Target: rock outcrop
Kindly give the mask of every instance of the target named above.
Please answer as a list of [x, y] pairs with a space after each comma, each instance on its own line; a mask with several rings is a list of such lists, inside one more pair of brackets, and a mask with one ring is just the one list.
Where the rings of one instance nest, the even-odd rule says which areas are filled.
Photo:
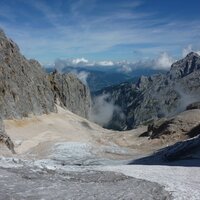
[[[154, 120], [158, 120], [160, 118], [166, 118], [171, 117], [185, 110], [188, 105], [192, 103], [196, 102], [200, 100], [200, 56], [195, 53], [190, 53], [183, 59], [173, 64], [170, 71], [166, 74], [160, 74], [148, 77], [141, 77], [136, 85], [127, 83], [122, 85], [119, 87], [114, 87], [103, 90], [97, 94], [104, 93], [109, 93], [113, 102], [120, 107], [126, 117], [123, 120], [123, 126], [119, 126], [118, 130], [123, 130], [126, 126], [128, 130], [134, 128], [141, 124], [151, 124]], [[114, 115], [113, 119], [117, 117]], [[110, 124], [113, 123], [111, 119]], [[110, 126], [108, 123], [108, 127]]]
[[186, 109], [188, 110], [199, 109], [200, 109], [200, 102], [195, 102], [193, 103], [188, 105]]
[[51, 84], [51, 88], [54, 95], [54, 101], [61, 106], [68, 109], [74, 113], [85, 118], [88, 118], [89, 110], [90, 110], [91, 100], [89, 89], [74, 75], [70, 73], [68, 74], [60, 74], [56, 71], [49, 75], [49, 79]]
[[151, 139], [165, 137], [173, 137], [173, 135], [175, 136], [182, 137], [186, 136], [189, 133], [197, 126], [200, 124], [200, 110], [198, 109], [194, 109], [196, 110], [189, 110], [182, 113], [170, 119], [161, 120], [156, 121], [151, 125], [148, 126], [149, 135]]
[[200, 61], [199, 57], [200, 57], [197, 53], [191, 52], [183, 59], [174, 63], [171, 67], [171, 69], [169, 73], [170, 77], [170, 79], [177, 79], [182, 78], [194, 72], [195, 71], [200, 70]]
[[28, 114], [41, 114], [45, 113], [54, 112], [55, 110], [53, 95], [53, 93], [51, 90], [50, 84], [41, 66], [37, 61], [33, 60], [28, 60], [20, 54], [20, 51], [17, 45], [11, 40], [6, 37], [3, 31], [0, 31], [0, 114], [2, 118], [19, 118], [28, 116]]
[[0, 118], [0, 142], [6, 145], [9, 150], [14, 154], [16, 153], [14, 149], [14, 144], [9, 136], [6, 134], [3, 122]]
[[80, 82], [78, 78], [70, 74], [63, 75], [57, 74], [48, 75], [44, 71], [41, 66], [37, 61], [33, 60], [28, 60], [23, 56], [22, 56], [18, 47], [13, 41], [7, 38], [2, 30], [0, 32], [0, 116], [4, 119], [27, 117], [30, 114], [38, 115], [42, 114], [46, 114], [52, 112], [56, 112], [55, 103], [59, 102], [62, 107], [66, 108], [75, 113], [83, 117], [87, 117], [89, 111], [90, 103], [90, 94], [86, 86]]

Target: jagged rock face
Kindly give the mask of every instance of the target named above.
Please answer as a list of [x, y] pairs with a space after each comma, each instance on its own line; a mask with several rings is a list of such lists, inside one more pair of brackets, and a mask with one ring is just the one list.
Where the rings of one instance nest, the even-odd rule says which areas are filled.
[[[161, 74], [148, 77], [141, 77], [137, 84], [134, 86], [130, 87], [130, 84], [125, 84], [120, 87], [116, 87], [108, 90], [103, 90], [102, 92], [111, 94], [112, 100], [121, 108], [123, 112], [126, 117], [123, 120], [123, 125], [125, 120], [125, 122], [127, 129], [131, 129], [141, 124], [148, 124], [155, 120], [165, 117], [170, 117], [185, 110], [188, 105], [192, 103], [200, 100], [200, 56], [195, 53], [190, 53], [183, 59], [173, 64], [171, 70], [165, 75]], [[124, 130], [124, 125], [118, 129], [119, 130]], [[127, 93], [127, 88], [130, 90]], [[112, 119], [110, 124], [113, 124]]]
[[55, 111], [53, 95], [49, 82], [39, 63], [33, 60], [28, 60], [23, 56], [21, 55], [18, 47], [13, 41], [8, 39], [2, 31], [0, 31], [0, 114], [2, 118], [15, 118], [24, 117], [30, 114], [40, 114], [47, 113]]
[[5, 144], [10, 151], [14, 154], [16, 153], [14, 149], [14, 144], [10, 138], [5, 131], [5, 129], [2, 119], [0, 119], [0, 143], [1, 143]]
[[59, 102], [62, 107], [66, 108], [75, 113], [82, 116], [87, 118], [90, 106], [90, 94], [87, 88], [78, 78], [71, 74], [62, 75], [58, 74], [47, 75], [43, 70], [41, 66], [37, 61], [33, 60], [28, 60], [20, 54], [20, 51], [17, 45], [11, 40], [6, 37], [3, 31], [0, 31], [0, 117], [5, 118], [19, 118], [28, 116], [30, 114], [38, 115], [46, 113], [55, 112], [56, 110], [55, 103]]
[[197, 53], [191, 52], [183, 59], [174, 63], [172, 66], [169, 74], [171, 79], [175, 79], [184, 77], [193, 72], [200, 69], [200, 62], [199, 55]]
[[91, 103], [91, 99], [89, 90], [75, 75], [71, 74], [60, 74], [56, 72], [54, 72], [48, 76], [51, 84], [51, 88], [54, 94], [54, 101], [59, 104], [63, 107], [68, 109], [74, 113], [80, 116], [87, 118], [89, 113]]

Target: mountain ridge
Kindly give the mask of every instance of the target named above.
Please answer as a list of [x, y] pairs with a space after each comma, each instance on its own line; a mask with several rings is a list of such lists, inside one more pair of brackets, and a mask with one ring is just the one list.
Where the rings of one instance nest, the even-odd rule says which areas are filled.
[[119, 106], [126, 117], [123, 119], [120, 118], [119, 114], [114, 113], [112, 119], [106, 128], [112, 128], [116, 129], [115, 123], [117, 119], [118, 126], [117, 130], [131, 129], [136, 127], [141, 124], [151, 123], [153, 121], [160, 118], [172, 116], [185, 110], [188, 105], [195, 102], [200, 100], [200, 80], [200, 56], [193, 51], [184, 58], [179, 61], [175, 62], [172, 66], [170, 70], [167, 74], [159, 74], [147, 77], [143, 76], [138, 80], [137, 84], [123, 84], [110, 90], [103, 90], [97, 94], [110, 93], [110, 98], [114, 103], [115, 105]]

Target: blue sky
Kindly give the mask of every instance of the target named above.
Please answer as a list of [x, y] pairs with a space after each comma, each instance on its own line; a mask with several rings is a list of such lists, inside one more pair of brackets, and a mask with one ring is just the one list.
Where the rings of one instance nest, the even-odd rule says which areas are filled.
[[152, 59], [164, 52], [168, 55], [176, 58], [181, 57], [183, 51], [196, 50], [200, 49], [200, 0], [115, 0], [8, 0], [0, 0], [0, 25], [4, 30], [8, 36], [12, 38], [19, 46], [23, 54], [29, 58], [34, 58], [45, 64], [54, 62], [54, 60], [58, 59], [83, 58], [94, 61], [109, 60], [117, 61], [126, 60], [135, 62], [144, 59]]

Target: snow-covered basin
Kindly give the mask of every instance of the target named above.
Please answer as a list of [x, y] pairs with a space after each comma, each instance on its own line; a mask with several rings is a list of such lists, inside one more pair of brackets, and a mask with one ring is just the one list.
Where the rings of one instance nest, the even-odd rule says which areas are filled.
[[25, 166], [36, 169], [49, 169], [61, 173], [73, 171], [71, 172], [86, 172], [91, 170], [96, 171], [110, 171], [120, 173], [132, 177], [157, 183], [165, 187], [165, 190], [169, 191], [173, 196], [175, 200], [200, 200], [200, 167], [183, 167], [177, 166], [143, 165], [102, 165], [88, 166], [66, 165], [61, 165], [59, 162], [57, 163], [50, 159], [42, 160], [36, 160], [34, 161], [9, 158], [0, 158], [0, 167], [7, 168], [16, 168]]
[[149, 165], [122, 165], [120, 166], [105, 166], [97, 167], [96, 170], [110, 171], [119, 172], [129, 176], [158, 183], [161, 185], [165, 186], [166, 190], [171, 192], [175, 200], [199, 200], [200, 198], [200, 167], [189, 167], [171, 166]]
[[82, 166], [82, 165], [86, 166], [91, 165], [107, 165], [111, 164], [111, 165], [127, 163], [129, 162], [126, 160], [116, 160], [108, 158], [106, 158], [105, 154], [107, 153], [121, 155], [128, 155], [130, 150], [129, 149], [120, 147], [116, 145], [104, 146], [105, 145], [99, 146], [94, 146], [94, 144], [78, 142], [59, 142], [61, 143], [56, 143], [52, 146], [51, 151], [49, 157], [49, 159], [58, 162], [56, 163], [60, 163], [63, 165], [78, 165]]
[[[68, 172], [72, 170], [76, 172], [77, 171], [93, 170], [102, 171], [110, 171], [119, 172], [129, 176], [159, 183], [161, 185], [165, 186], [165, 190], [171, 191], [175, 199], [200, 200], [200, 167], [184, 167], [170, 166], [148, 165], [123, 165], [121, 161], [117, 163], [117, 159], [113, 160], [109, 158], [110, 154], [116, 154], [116, 159], [118, 154], [126, 156], [129, 152], [124, 148], [117, 146], [113, 140], [107, 140], [107, 135], [111, 133], [88, 121], [87, 122], [90, 128], [82, 125], [85, 120], [69, 112], [63, 111], [62, 113], [40, 116], [33, 119], [25, 119], [21, 121], [16, 121], [7, 122], [7, 132], [12, 139], [19, 145], [16, 150], [19, 155], [15, 155], [17, 158], [4, 158], [0, 159], [0, 167], [6, 168], [25, 167], [35, 167], [36, 169], [43, 168], [54, 170], [59, 172], [64, 171]], [[33, 161], [29, 159], [29, 154], [34, 153], [39, 156], [33, 157]], [[137, 138], [132, 138], [132, 140], [136, 140], [138, 142]], [[112, 165], [116, 162], [117, 165]]]

